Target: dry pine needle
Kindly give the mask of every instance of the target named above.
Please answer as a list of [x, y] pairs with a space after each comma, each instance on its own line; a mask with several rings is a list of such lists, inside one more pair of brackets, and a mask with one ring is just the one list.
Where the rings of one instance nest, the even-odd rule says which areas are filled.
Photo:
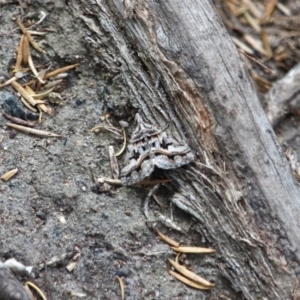
[[157, 228], [156, 231], [159, 236], [162, 240], [168, 244], [177, 248], [178, 246], [179, 248], [179, 242], [177, 242], [173, 240], [159, 231]]
[[11, 123], [6, 123], [5, 125], [9, 127], [13, 128], [17, 130], [25, 133], [32, 134], [37, 136], [46, 137], [63, 137], [60, 135], [49, 132], [35, 129], [26, 127], [24, 126], [18, 125]]
[[187, 285], [200, 290], [210, 290], [211, 288], [212, 287], [208, 287], [195, 282], [175, 272], [171, 270], [169, 270], [168, 273], [180, 281]]
[[215, 251], [215, 250], [211, 248], [195, 247], [187, 247], [182, 246], [178, 247], [171, 247], [175, 252], [188, 253], [192, 253], [197, 254], [214, 253]]
[[180, 265], [174, 261], [170, 259], [167, 260], [170, 262], [170, 263], [176, 270], [187, 278], [195, 282], [207, 287], [211, 288], [215, 285], [214, 284], [201, 277], [190, 271], [183, 266]]
[[3, 181], [7, 181], [13, 177], [18, 171], [18, 169], [16, 168], [14, 169], [13, 169], [7, 172], [1, 176], [1, 178]]

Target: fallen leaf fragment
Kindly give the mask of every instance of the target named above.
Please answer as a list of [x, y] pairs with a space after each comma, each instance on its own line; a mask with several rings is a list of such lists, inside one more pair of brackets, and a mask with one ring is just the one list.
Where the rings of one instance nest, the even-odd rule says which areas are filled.
[[187, 285], [197, 289], [204, 290], [209, 290], [213, 287], [208, 287], [195, 282], [186, 278], [187, 277], [182, 276], [179, 274], [171, 270], [169, 270], [168, 273], [180, 281], [186, 284]]
[[7, 172], [1, 176], [1, 178], [3, 181], [7, 181], [13, 177], [18, 171], [18, 169], [16, 168], [14, 169], [13, 169]]
[[156, 231], [159, 236], [162, 240], [168, 244], [177, 248], [180, 245], [179, 242], [177, 242], [173, 240], [159, 231], [157, 228]]
[[50, 132], [39, 130], [31, 128], [30, 128], [23, 126], [10, 123], [6, 123], [5, 125], [7, 126], [15, 129], [22, 132], [32, 134], [37, 136], [46, 137], [62, 137], [62, 135], [55, 134]]
[[170, 259], [167, 259], [176, 270], [187, 278], [193, 281], [206, 287], [210, 288], [214, 287], [214, 284], [208, 281], [192, 272], [187, 269], [183, 266], [180, 265], [174, 261]]
[[195, 247], [185, 247], [181, 246], [183, 247], [171, 247], [175, 252], [188, 253], [200, 254], [201, 253], [214, 253], [215, 251], [215, 250], [211, 248]]

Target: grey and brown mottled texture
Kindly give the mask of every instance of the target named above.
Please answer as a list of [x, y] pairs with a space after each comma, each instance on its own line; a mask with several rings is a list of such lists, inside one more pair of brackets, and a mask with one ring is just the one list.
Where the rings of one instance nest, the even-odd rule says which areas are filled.
[[151, 124], [144, 122], [141, 116], [138, 113], [136, 116], [137, 126], [133, 133], [129, 144], [128, 144], [125, 162], [125, 166], [121, 171], [121, 180], [124, 185], [131, 185], [142, 180], [150, 175], [154, 170], [155, 166], [161, 169], [171, 169], [178, 168], [194, 160], [194, 155], [189, 147], [181, 145], [172, 138], [168, 136], [166, 131], [159, 128]]

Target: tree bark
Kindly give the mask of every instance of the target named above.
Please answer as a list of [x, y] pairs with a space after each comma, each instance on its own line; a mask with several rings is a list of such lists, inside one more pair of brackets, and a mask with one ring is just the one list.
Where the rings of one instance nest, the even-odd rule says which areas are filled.
[[294, 179], [289, 165], [258, 99], [254, 86], [244, 65], [225, 28], [209, 0], [122, 1], [118, 0], [89, 0], [71, 5], [75, 16], [81, 18], [94, 34], [101, 63], [113, 74], [122, 74], [125, 83], [131, 90], [133, 97], [130, 101], [145, 115], [163, 128], [166, 121], [171, 123], [170, 129], [176, 137], [189, 144], [197, 155], [196, 161], [188, 166], [165, 174], [172, 179], [177, 192], [171, 201], [194, 217], [201, 226], [202, 234], [218, 252], [218, 263], [217, 289], [222, 290], [222, 286], [230, 284], [238, 299], [295, 299], [299, 298], [298, 284], [300, 253], [300, 194], [298, 184]]

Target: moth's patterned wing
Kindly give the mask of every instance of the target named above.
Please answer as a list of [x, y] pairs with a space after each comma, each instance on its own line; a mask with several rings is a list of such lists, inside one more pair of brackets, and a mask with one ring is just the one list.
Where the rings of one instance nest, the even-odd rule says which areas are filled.
[[178, 168], [193, 161], [195, 157], [191, 150], [187, 147], [181, 146], [174, 150], [174, 152], [166, 150], [167, 151], [161, 151], [155, 155], [154, 165], [162, 169], [171, 169]]
[[132, 185], [143, 180], [145, 178], [149, 176], [154, 170], [154, 166], [152, 162], [152, 161], [147, 159], [142, 162], [140, 168], [136, 169], [135, 169], [131, 172], [127, 173], [123, 172], [123, 174], [121, 171], [121, 181], [124, 186], [127, 186]]
[[157, 127], [151, 124], [144, 122], [140, 115], [138, 114], [137, 113], [135, 118], [137, 121], [137, 126], [133, 132], [131, 138], [130, 142], [132, 143], [136, 143], [140, 141], [142, 142], [146, 140], [151, 136], [157, 135], [160, 131]]
[[131, 185], [140, 181], [149, 176], [153, 172], [154, 168], [153, 162], [150, 158], [149, 154], [149, 150], [147, 148], [144, 144], [140, 142], [134, 145], [131, 144], [127, 146], [128, 151], [126, 157], [125, 163], [125, 167], [121, 171], [121, 180], [122, 184], [126, 186]]
[[136, 119], [138, 123], [136, 128], [133, 133], [129, 145], [128, 144], [124, 168], [121, 171], [121, 180], [124, 185], [131, 185], [140, 181], [149, 176], [154, 170], [155, 166], [161, 169], [172, 169], [180, 167], [193, 161], [195, 157], [191, 150], [186, 146], [179, 145], [177, 141], [169, 137], [164, 130], [160, 130], [154, 125], [144, 122], [139, 114], [137, 114]]
[[31, 299], [22, 285], [13, 275], [11, 271], [5, 267], [1, 267], [0, 270], [0, 300], [31, 300]]

